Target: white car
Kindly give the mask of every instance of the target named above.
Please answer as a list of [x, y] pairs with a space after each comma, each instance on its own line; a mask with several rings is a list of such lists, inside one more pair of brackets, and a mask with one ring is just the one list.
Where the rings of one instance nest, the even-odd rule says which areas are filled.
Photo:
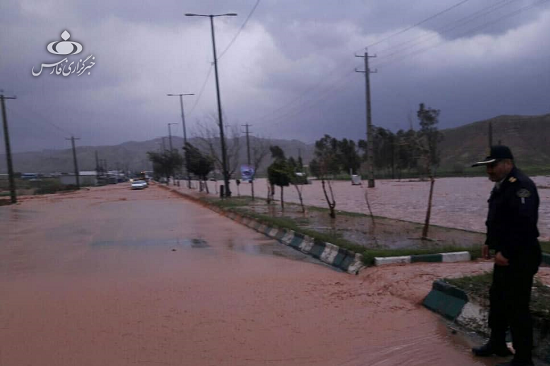
[[143, 189], [147, 187], [147, 182], [143, 180], [134, 180], [131, 184], [131, 188], [132, 190], [139, 189]]

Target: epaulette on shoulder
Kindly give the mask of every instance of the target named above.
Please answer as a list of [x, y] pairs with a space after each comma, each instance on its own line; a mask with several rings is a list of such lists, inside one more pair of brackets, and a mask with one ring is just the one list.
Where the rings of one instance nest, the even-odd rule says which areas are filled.
[[515, 183], [517, 180], [517, 178], [513, 176], [512, 176], [507, 180], [511, 183]]

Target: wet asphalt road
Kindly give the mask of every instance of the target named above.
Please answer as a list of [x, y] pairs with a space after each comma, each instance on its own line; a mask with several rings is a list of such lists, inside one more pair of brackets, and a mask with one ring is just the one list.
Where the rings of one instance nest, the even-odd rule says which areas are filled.
[[[336, 271], [210, 211], [156, 187], [134, 192], [123, 184], [63, 195], [53, 195], [24, 200], [19, 205], [0, 207], [0, 230], [2, 234], [0, 255], [0, 365], [175, 365], [452, 365], [492, 365], [496, 360], [481, 363], [470, 355], [468, 340], [451, 335], [440, 318], [418, 305], [435, 277], [428, 268], [444, 271], [464, 267], [410, 267], [413, 271], [401, 267], [367, 271], [356, 277]], [[481, 272], [482, 265], [471, 270]]]

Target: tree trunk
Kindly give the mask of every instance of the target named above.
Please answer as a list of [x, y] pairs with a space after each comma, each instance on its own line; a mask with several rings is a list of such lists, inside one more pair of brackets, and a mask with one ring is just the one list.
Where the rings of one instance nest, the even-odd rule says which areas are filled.
[[284, 188], [282, 185], [280, 188], [281, 194], [280, 192], [281, 200], [281, 207], [284, 211], [284, 201], [283, 196]]
[[301, 190], [299, 189], [297, 184], [294, 184], [295, 189], [296, 188], [299, 198], [302, 211], [302, 213], [304, 213], [306, 212], [305, 207], [303, 203], [303, 199]]
[[[331, 218], [335, 218], [335, 213], [334, 209], [335, 205], [334, 199], [331, 201], [328, 196], [326, 189], [325, 181], [326, 180], [322, 179], [322, 186], [325, 197], [326, 200], [329, 207], [330, 212], [329, 214]], [[332, 193], [331, 191], [332, 199], [333, 197]], [[330, 189], [330, 185], [329, 183], [329, 187]]]
[[428, 204], [428, 208], [427, 210], [425, 222], [422, 233], [422, 239], [427, 239], [428, 237], [429, 224], [430, 220], [432, 203], [433, 190], [435, 181], [435, 180], [432, 174], [430, 177], [430, 188]]
[[256, 199], [255, 198], [254, 193], [254, 182], [253, 180], [249, 183], [251, 183], [251, 192], [252, 200]]
[[268, 183], [267, 188], [267, 204], [270, 204], [271, 202], [271, 187]]

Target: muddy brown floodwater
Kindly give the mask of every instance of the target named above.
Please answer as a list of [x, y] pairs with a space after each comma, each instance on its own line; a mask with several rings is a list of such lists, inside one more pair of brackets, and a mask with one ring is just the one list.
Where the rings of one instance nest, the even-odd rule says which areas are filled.
[[[374, 215], [395, 219], [399, 219], [419, 223], [424, 223], [426, 212], [430, 185], [429, 181], [424, 181], [403, 179], [399, 180], [376, 180], [376, 188], [366, 189], [366, 182], [361, 186], [352, 186], [349, 181], [333, 181], [336, 203], [336, 209], [339, 210], [369, 214], [364, 195], [367, 190], [372, 210]], [[471, 178], [437, 178], [434, 187], [433, 205], [431, 215], [431, 224], [446, 227], [481, 232], [485, 233], [485, 222], [488, 208], [487, 203], [493, 183], [484, 177], [475, 177]], [[542, 240], [550, 240], [550, 176], [537, 176], [532, 178], [539, 188], [538, 190], [541, 202], [539, 212], [539, 229]], [[303, 186], [303, 198], [306, 205], [322, 207], [327, 207], [320, 181], [313, 180], [312, 184]], [[267, 184], [266, 179], [258, 179], [254, 184], [256, 196], [266, 198], [267, 190]], [[288, 202], [299, 203], [298, 195], [294, 187], [286, 187], [284, 193], [284, 199]], [[250, 183], [242, 183], [239, 187], [240, 194], [251, 195]], [[213, 195], [217, 189], [217, 184], [224, 184], [220, 182], [208, 182]], [[236, 184], [232, 180], [231, 187], [233, 194], [237, 194]], [[279, 200], [279, 189], [277, 186], [275, 198]], [[187, 187], [182, 180], [181, 189]]]
[[33, 197], [13, 206], [0, 207], [0, 339], [0, 365], [4, 366], [191, 365], [282, 365], [370, 366], [405, 365], [494, 365], [497, 360], [475, 360], [470, 353], [468, 339], [451, 333], [440, 317], [423, 308], [420, 303], [436, 278], [482, 272], [490, 268], [490, 263], [422, 264], [368, 269], [355, 276], [336, 271], [210, 211], [156, 187], [131, 192], [127, 183], [68, 194]]

